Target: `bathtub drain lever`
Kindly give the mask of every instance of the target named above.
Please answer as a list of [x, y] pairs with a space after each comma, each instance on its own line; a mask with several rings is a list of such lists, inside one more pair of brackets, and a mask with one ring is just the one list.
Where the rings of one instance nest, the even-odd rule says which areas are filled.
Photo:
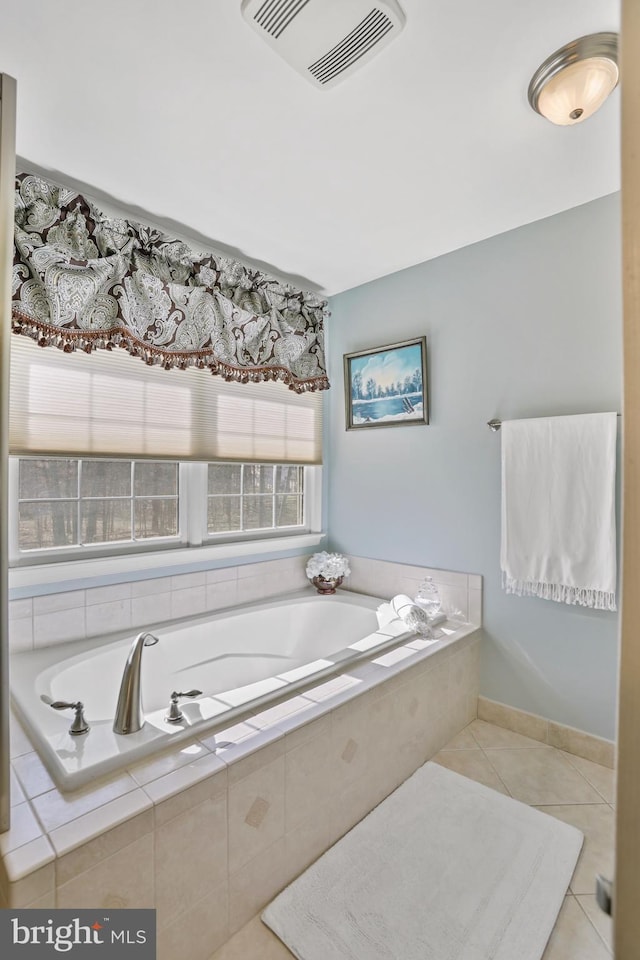
[[80, 700], [74, 703], [62, 701], [54, 701], [48, 696], [42, 693], [41, 700], [53, 709], [58, 710], [71, 709], [75, 710], [75, 716], [68, 732], [74, 736], [82, 735], [88, 732], [90, 728], [84, 716], [84, 705]]
[[171, 701], [169, 709], [164, 718], [166, 722], [175, 723], [180, 722], [184, 717], [182, 712], [178, 703], [178, 698], [185, 697], [193, 698], [202, 694], [201, 690], [195, 689], [187, 692], [179, 692], [173, 691], [171, 695]]

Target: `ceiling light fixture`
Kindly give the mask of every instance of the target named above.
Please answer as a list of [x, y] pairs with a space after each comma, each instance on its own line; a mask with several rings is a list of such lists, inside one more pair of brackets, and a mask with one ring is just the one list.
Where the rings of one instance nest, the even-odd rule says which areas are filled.
[[563, 46], [544, 61], [532, 77], [528, 90], [529, 103], [534, 110], [555, 124], [570, 125], [581, 122], [596, 112], [616, 86], [619, 78], [618, 61], [618, 34], [611, 32], [602, 32], [582, 37]]

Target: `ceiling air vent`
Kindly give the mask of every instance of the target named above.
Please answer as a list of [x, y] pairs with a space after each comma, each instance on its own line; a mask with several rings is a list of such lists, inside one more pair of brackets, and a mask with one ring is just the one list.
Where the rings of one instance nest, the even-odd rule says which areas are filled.
[[243, 0], [241, 9], [244, 18], [280, 56], [315, 85], [323, 89], [330, 88], [347, 77], [374, 56], [402, 30], [406, 18], [396, 0], [283, 0]]

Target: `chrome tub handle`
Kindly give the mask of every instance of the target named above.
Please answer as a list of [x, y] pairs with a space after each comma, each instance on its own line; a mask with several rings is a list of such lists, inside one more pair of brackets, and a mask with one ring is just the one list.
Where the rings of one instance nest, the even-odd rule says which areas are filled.
[[180, 722], [184, 717], [177, 700], [185, 697], [193, 698], [202, 694], [201, 690], [194, 689], [186, 692], [180, 692], [172, 691], [170, 706], [164, 718], [166, 722], [173, 723]]
[[73, 736], [77, 736], [87, 733], [90, 728], [84, 716], [84, 704], [80, 701], [74, 702], [58, 701], [54, 701], [48, 696], [42, 693], [41, 700], [53, 709], [58, 710], [72, 709], [75, 710], [75, 716], [69, 729], [69, 733]]

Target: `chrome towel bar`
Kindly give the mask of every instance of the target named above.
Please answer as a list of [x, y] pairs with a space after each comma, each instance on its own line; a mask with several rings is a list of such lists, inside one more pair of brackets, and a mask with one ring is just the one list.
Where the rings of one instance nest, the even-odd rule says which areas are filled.
[[[495, 418], [487, 422], [487, 425], [493, 433], [499, 431], [502, 425], [502, 420]], [[621, 413], [616, 413], [617, 417], [621, 417]]]

